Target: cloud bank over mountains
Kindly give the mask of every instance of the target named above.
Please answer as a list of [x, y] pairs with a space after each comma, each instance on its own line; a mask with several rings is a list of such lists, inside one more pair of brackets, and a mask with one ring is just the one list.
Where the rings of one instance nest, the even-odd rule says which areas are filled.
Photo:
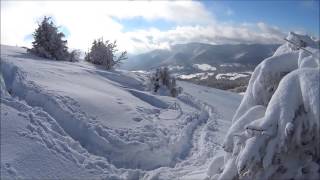
[[[173, 44], [181, 43], [198, 42], [213, 44], [258, 43], [268, 44], [280, 43], [287, 32], [285, 32], [277, 27], [262, 22], [254, 23], [227, 23], [217, 20], [214, 12], [208, 10], [203, 3], [196, 1], [168, 2], [162, 1], [152, 2], [148, 1], [134, 2], [96, 1], [92, 2], [86, 1], [71, 1], [65, 2], [61, 1], [49, 2], [15, 2], [1, 1], [1, 44], [26, 46], [30, 46], [32, 39], [31, 33], [33, 32], [42, 16], [47, 15], [52, 16], [55, 22], [67, 36], [68, 44], [71, 48], [75, 48], [86, 50], [89, 46], [93, 39], [101, 37], [112, 40], [117, 40], [120, 48], [125, 49], [130, 53], [139, 53], [154, 49], [162, 49], [169, 48]], [[134, 20], [138, 18], [153, 25], [144, 28], [126, 27], [120, 20]], [[160, 28], [157, 21], [162, 21], [170, 24]], [[235, 14], [231, 9], [227, 9], [225, 13], [230, 16]]]

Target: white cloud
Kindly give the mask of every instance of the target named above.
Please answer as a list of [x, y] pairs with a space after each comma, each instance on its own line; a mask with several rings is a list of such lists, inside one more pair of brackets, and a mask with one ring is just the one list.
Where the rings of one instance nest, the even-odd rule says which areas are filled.
[[205, 8], [200, 2], [194, 1], [177, 1], [173, 2], [165, 1], [137, 1], [133, 2], [133, 1], [128, 2], [122, 1], [123, 2], [111, 3], [105, 2], [109, 6], [107, 14], [120, 18], [142, 17], [148, 20], [163, 19], [181, 24], [188, 23], [194, 23], [198, 24], [207, 23], [213, 22], [214, 18], [213, 18], [212, 14], [205, 10]]
[[[94, 38], [103, 37], [107, 39], [119, 39], [119, 44], [129, 45], [129, 41], [123, 38], [122, 25], [113, 19], [113, 16], [120, 19], [127, 18], [141, 17], [147, 20], [163, 19], [169, 21], [181, 24], [205, 24], [212, 23], [214, 19], [212, 15], [206, 10], [200, 2], [182, 1], [184, 2], [168, 2], [160, 1], [156, 2], [144, 1], [133, 2], [133, 1], [83, 1], [66, 1], [68, 2], [58, 1], [31, 2], [23, 1], [1, 1], [1, 43], [15, 45], [15, 44], [24, 45], [30, 45], [23, 40], [29, 34], [33, 32], [36, 27], [36, 21], [40, 19], [43, 15], [49, 15], [54, 17], [56, 24], [66, 26], [70, 32], [68, 39], [69, 46], [77, 48], [86, 49]], [[130, 47], [128, 49], [134, 49]]]
[[148, 30], [142, 30], [130, 32], [124, 34], [129, 38], [134, 38], [136, 42], [144, 46], [145, 49], [161, 48], [167, 48], [174, 44], [193, 42], [198, 42], [214, 44], [222, 44], [229, 43], [227, 44], [248, 43], [258, 43], [269, 44], [282, 43], [283, 36], [284, 38], [286, 34], [275, 27], [269, 26], [265, 24], [260, 22], [260, 23], [250, 25], [223, 25], [193, 26], [177, 26], [177, 27], [167, 31], [161, 31], [155, 28], [152, 28]]
[[[85, 1], [46, 1], [42, 2], [34, 1], [1, 1], [1, 44], [30, 46], [30, 42], [25, 42], [25, 37], [33, 32], [37, 25], [37, 21], [44, 15], [49, 15], [54, 17], [56, 24], [67, 27], [70, 32], [68, 39], [68, 45], [72, 48], [79, 48], [85, 50], [89, 47], [93, 39], [101, 37], [112, 40], [118, 40], [119, 48], [127, 50], [132, 53], [137, 53], [157, 48], [170, 48], [170, 45], [178, 43], [197, 42], [201, 42], [214, 44], [229, 43], [273, 43], [278, 42], [283, 33], [278, 28], [269, 26], [263, 23], [254, 24], [249, 26], [245, 25], [226, 25], [216, 21], [213, 14], [207, 11], [203, 4], [197, 1], [184, 1], [172, 2], [158, 1], [154, 2], [146, 1]], [[115, 19], [131, 19], [129, 18], [141, 17], [148, 21], [160, 19], [176, 23], [177, 26], [165, 31], [154, 28], [136, 30], [129, 32], [124, 32], [124, 26]]]
[[279, 28], [275, 26], [270, 26], [262, 22], [258, 22], [257, 24], [258, 28], [260, 28], [261, 31], [266, 33], [274, 35], [276, 37], [282, 36], [284, 35], [283, 32], [281, 32]]

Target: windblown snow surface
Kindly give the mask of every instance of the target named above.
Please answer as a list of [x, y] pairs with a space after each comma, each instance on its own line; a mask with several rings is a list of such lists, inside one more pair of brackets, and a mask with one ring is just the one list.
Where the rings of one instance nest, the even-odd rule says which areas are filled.
[[[215, 157], [208, 171], [208, 179], [257, 179], [261, 180], [268, 179], [320, 179], [320, 109], [319, 84], [320, 78], [319, 41], [314, 41], [310, 37], [293, 33], [289, 33], [287, 38], [298, 46], [288, 43], [279, 47], [273, 56], [264, 60], [261, 64], [257, 66], [250, 80], [247, 90], [237, 111], [232, 120], [232, 125], [227, 133], [223, 144], [225, 152], [220, 156]], [[306, 46], [304, 49], [298, 48], [302, 46]]]
[[141, 73], [136, 73], [125, 71], [106, 71], [101, 68], [82, 62], [74, 63], [46, 60], [27, 54], [25, 49], [11, 46], [1, 46], [1, 179], [143, 179], [202, 179], [207, 177], [207, 170], [214, 157], [223, 152], [222, 145], [223, 138], [231, 124], [232, 117], [241, 101], [241, 96], [228, 92], [195, 85], [184, 82], [177, 83], [184, 88], [184, 92], [176, 98], [165, 96], [156, 95], [146, 91], [146, 76]]

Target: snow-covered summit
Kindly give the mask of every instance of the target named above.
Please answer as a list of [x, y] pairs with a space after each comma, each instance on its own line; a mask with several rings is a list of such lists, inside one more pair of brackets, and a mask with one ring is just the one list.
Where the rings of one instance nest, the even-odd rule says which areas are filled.
[[[306, 36], [300, 35], [290, 32], [287, 38], [290, 41], [279, 47], [273, 56], [264, 60], [262, 63], [257, 66], [250, 80], [248, 88], [242, 101], [236, 113], [233, 118], [232, 125], [227, 134], [224, 141], [224, 145], [225, 155], [218, 157], [213, 161], [208, 173], [210, 179], [319, 179], [320, 161], [320, 114], [319, 79], [320, 81], [319, 43]], [[217, 164], [222, 159], [224, 162], [221, 169]]]

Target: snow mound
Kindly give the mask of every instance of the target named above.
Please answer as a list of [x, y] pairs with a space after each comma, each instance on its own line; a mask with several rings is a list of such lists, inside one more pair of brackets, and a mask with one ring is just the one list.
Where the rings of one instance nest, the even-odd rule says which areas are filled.
[[225, 138], [223, 145], [225, 151], [224, 160], [224, 165], [220, 168], [213, 166], [208, 171], [208, 178], [213, 179], [307, 179], [319, 179], [320, 175], [320, 111], [319, 82], [320, 78], [319, 47], [316, 42], [309, 37], [293, 33], [289, 33], [287, 39], [297, 45], [296, 46], [289, 42], [279, 47], [279, 48], [272, 57], [266, 59], [260, 64], [256, 68], [250, 80], [248, 88], [242, 101], [232, 121], [232, 125]]

